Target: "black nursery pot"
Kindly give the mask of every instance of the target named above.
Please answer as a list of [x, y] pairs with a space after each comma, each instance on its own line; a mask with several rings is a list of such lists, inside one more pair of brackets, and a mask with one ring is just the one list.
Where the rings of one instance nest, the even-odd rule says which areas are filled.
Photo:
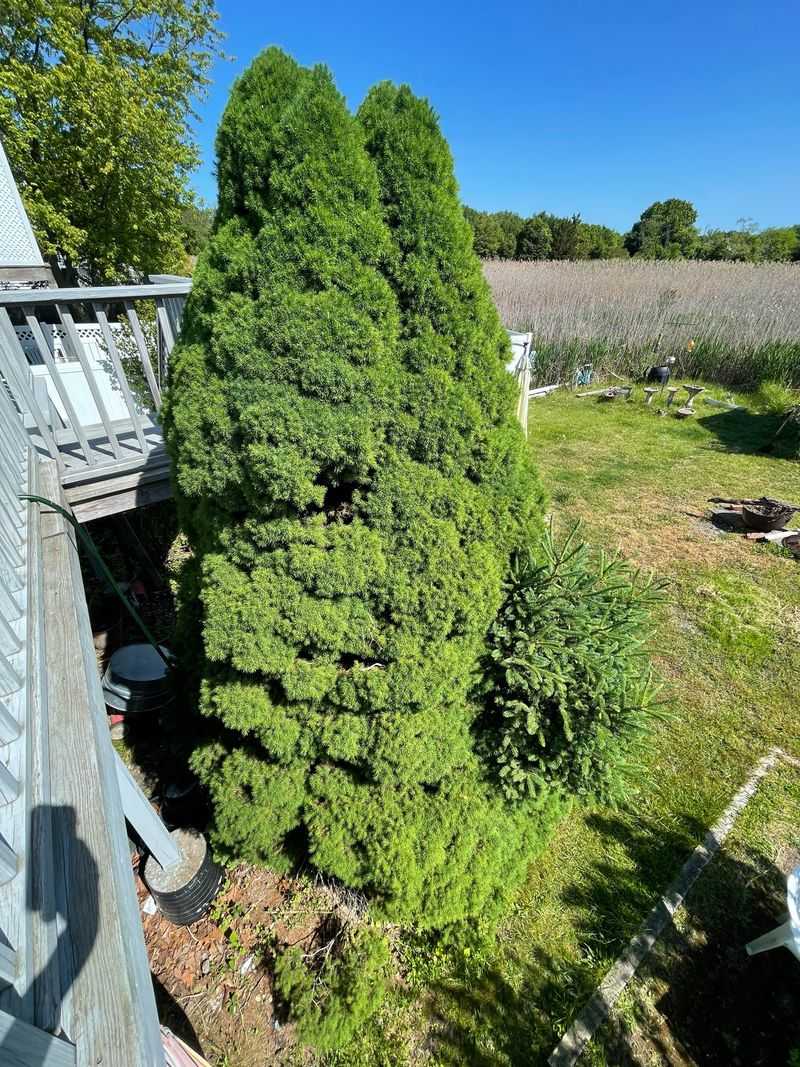
[[183, 862], [166, 870], [161, 868], [154, 856], [148, 857], [143, 872], [143, 879], [162, 914], [175, 925], [189, 925], [197, 921], [207, 913], [221, 886], [224, 876], [224, 870], [215, 863], [203, 835], [185, 830], [177, 830], [172, 835], [183, 851]]

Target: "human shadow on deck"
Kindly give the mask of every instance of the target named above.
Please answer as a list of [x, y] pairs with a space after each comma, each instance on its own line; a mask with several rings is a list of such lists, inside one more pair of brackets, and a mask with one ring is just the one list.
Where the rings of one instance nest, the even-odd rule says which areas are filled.
[[725, 451], [748, 454], [766, 454], [775, 458], [798, 459], [799, 434], [797, 425], [789, 422], [780, 430], [785, 416], [756, 413], [744, 408], [737, 408], [702, 417], [698, 421], [701, 426], [715, 435]]
[[[34, 922], [53, 930], [58, 916], [63, 921], [49, 958], [23, 995], [5, 994], [5, 1009], [17, 1020], [9, 1028], [0, 1045], [0, 1064], [23, 1063], [28, 1067], [42, 1067], [49, 1060], [48, 1045], [52, 1045], [45, 1032], [40, 1047], [34, 1049], [29, 1025], [21, 1021], [22, 1017], [33, 1019], [36, 1028], [63, 1037], [62, 1009], [68, 993], [86, 964], [97, 938], [99, 919], [99, 885], [98, 868], [90, 850], [78, 835], [75, 809], [70, 806], [39, 805], [31, 811], [28, 843], [30, 855], [44, 858], [45, 862], [27, 865], [26, 910], [38, 917]], [[51, 857], [54, 865], [47, 867], [46, 860]]]

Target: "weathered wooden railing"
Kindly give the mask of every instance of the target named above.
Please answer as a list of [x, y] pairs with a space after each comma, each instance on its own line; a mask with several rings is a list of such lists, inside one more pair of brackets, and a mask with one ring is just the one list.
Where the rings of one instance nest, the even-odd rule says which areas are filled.
[[169, 355], [180, 328], [180, 318], [191, 280], [161, 276], [149, 284], [91, 288], [0, 291], [0, 377], [24, 420], [25, 429], [36, 452], [56, 460], [67, 498], [82, 520], [109, 512], [99, 501], [113, 496], [115, 503], [109, 510], [120, 510], [154, 499], [142, 490], [149, 484], [167, 484], [168, 468], [158, 416]]
[[33, 494], [64, 503], [58, 461], [42, 450], [9, 390], [22, 382], [29, 394], [24, 368], [17, 358], [7, 386], [0, 382], [0, 1063], [22, 1067], [133, 1067], [163, 1067], [164, 1058], [133, 881], [117, 767], [109, 736], [73, 529], [56, 511], [20, 497]]

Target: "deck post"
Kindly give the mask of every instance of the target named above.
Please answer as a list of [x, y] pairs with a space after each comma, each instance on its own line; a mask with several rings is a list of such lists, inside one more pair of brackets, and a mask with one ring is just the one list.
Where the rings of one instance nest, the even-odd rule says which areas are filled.
[[115, 766], [123, 810], [125, 817], [164, 870], [181, 862], [183, 855], [161, 819], [156, 813], [120, 756], [115, 752]]

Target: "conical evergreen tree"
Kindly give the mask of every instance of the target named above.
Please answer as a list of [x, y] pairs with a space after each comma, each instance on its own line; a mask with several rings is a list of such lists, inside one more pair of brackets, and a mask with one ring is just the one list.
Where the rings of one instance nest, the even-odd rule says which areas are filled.
[[472, 232], [460, 203], [451, 154], [429, 102], [414, 95], [408, 87], [384, 82], [371, 89], [357, 115], [366, 135], [366, 146], [378, 170], [384, 216], [391, 230], [394, 252], [385, 269], [399, 303], [401, 318], [401, 358], [409, 374], [402, 390], [412, 427], [408, 448], [413, 456], [446, 472], [462, 472], [490, 496], [500, 529], [495, 531], [495, 545], [504, 552], [523, 532], [523, 541], [533, 541], [541, 534], [544, 496], [528, 449], [514, 415], [517, 387], [505, 368], [511, 357], [508, 336], [501, 323], [472, 242]]
[[[204, 652], [201, 709], [216, 728], [214, 738], [198, 747], [193, 763], [213, 796], [215, 845], [233, 856], [283, 866], [301, 846], [320, 869], [373, 893], [387, 915], [435, 926], [480, 911], [523, 866], [541, 827], [529, 808], [512, 810], [484, 779], [472, 732], [474, 713], [468, 696], [513, 546], [531, 535], [537, 511], [533, 477], [513, 414], [513, 390], [502, 368], [507, 346], [481, 281], [459, 210], [454, 233], [467, 236], [460, 258], [429, 260], [416, 297], [432, 288], [429, 303], [416, 300], [410, 278], [415, 268], [390, 230], [396, 229], [359, 127], [324, 69], [304, 70], [273, 48], [257, 59], [233, 90], [217, 139], [220, 205], [214, 234], [198, 263], [180, 342], [174, 353], [165, 417], [182, 520], [192, 546]], [[454, 273], [471, 271], [472, 306]]]

